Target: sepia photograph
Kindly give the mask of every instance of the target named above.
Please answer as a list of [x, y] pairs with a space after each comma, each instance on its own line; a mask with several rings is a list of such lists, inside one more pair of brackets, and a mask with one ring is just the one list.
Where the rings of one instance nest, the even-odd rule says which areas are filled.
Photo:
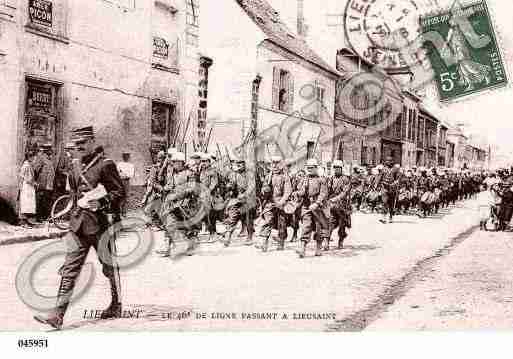
[[0, 326], [0, 333], [15, 335], [6, 343], [20, 352], [43, 352], [65, 336], [118, 335], [128, 343], [133, 333], [254, 333], [336, 334], [339, 341], [351, 333], [403, 333], [508, 332], [513, 326], [513, 143], [511, 69], [513, 62], [513, 4], [500, 0], [0, 0]]

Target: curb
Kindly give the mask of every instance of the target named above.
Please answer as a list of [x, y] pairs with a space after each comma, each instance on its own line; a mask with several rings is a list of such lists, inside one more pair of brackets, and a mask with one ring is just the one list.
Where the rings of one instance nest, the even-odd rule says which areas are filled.
[[60, 231], [58, 232], [52, 232], [45, 235], [37, 234], [13, 237], [6, 239], [0, 239], [0, 246], [3, 246], [15, 244], [20, 244], [39, 241], [51, 239], [57, 239], [62, 237], [66, 235], [69, 231]]

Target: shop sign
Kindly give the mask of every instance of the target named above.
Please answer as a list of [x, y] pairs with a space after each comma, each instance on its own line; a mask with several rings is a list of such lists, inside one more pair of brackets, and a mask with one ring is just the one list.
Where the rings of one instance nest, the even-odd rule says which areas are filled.
[[52, 26], [52, 2], [44, 0], [29, 0], [29, 4], [28, 6], [30, 21], [33, 23], [50, 27]]
[[51, 88], [35, 87], [29, 87], [28, 92], [28, 97], [27, 95], [28, 104], [27, 102], [29, 108], [36, 108], [43, 109], [48, 112], [51, 112], [52, 102], [52, 95]]
[[165, 39], [158, 37], [154, 37], [153, 40], [153, 55], [160, 58], [167, 59], [169, 54], [169, 45]]

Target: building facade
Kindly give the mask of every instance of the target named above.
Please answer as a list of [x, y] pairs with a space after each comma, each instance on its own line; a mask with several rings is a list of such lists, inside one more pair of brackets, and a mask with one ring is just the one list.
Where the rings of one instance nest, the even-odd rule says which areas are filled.
[[[5, 80], [0, 83], [0, 90], [4, 97], [0, 103], [5, 133], [0, 148], [4, 154], [1, 159], [0, 190], [3, 195], [12, 198], [16, 192], [17, 172], [26, 151], [42, 144], [51, 144], [57, 154], [61, 154], [71, 128], [93, 124], [98, 142], [103, 145], [108, 156], [118, 161], [122, 152], [130, 152], [137, 170], [134, 184], [142, 184], [144, 180], [144, 168], [159, 149], [166, 148], [176, 138], [190, 142], [196, 122], [200, 60], [198, 52], [199, 5], [197, 0], [162, 0], [148, 1], [126, 0], [97, 0], [83, 1], [61, 0], [0, 0], [0, 73]], [[189, 133], [175, 136], [181, 122], [185, 122], [192, 117]]]
[[387, 74], [362, 62], [350, 49], [344, 48], [337, 51], [337, 69], [342, 75], [338, 82], [336, 100], [335, 119], [345, 130], [341, 140], [341, 151], [352, 153], [349, 157], [343, 156], [344, 160], [354, 164], [369, 165], [373, 166], [383, 162], [387, 158], [391, 157], [394, 163], [403, 163], [403, 147], [402, 143], [404, 128], [404, 97], [397, 83]]
[[[232, 0], [223, 4], [228, 14], [224, 21], [209, 24], [216, 29], [216, 44], [211, 47], [224, 50], [213, 54], [216, 70], [211, 73], [215, 88], [210, 91], [209, 106], [210, 117], [208, 123], [213, 129], [211, 143], [222, 152], [233, 150], [250, 138], [251, 131], [256, 129], [258, 138], [264, 139], [269, 143], [257, 146], [258, 161], [277, 154], [300, 159], [296, 166], [300, 166], [308, 156], [327, 162], [333, 159], [333, 115], [335, 96], [335, 83], [340, 74], [311, 49], [301, 32], [286, 24], [280, 13], [270, 4], [274, 1], [256, 0]], [[259, 93], [254, 93], [257, 78]], [[285, 143], [280, 140], [289, 138], [295, 139]]]

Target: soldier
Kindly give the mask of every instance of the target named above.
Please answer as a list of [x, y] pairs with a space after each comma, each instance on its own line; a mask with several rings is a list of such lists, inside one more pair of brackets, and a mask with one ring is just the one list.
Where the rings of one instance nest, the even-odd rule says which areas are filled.
[[271, 234], [272, 229], [277, 227], [279, 240], [278, 250], [283, 250], [285, 241], [287, 237], [287, 227], [286, 216], [283, 210], [284, 205], [288, 200], [292, 192], [290, 179], [288, 175], [284, 170], [282, 166], [282, 159], [278, 156], [271, 157], [271, 171], [263, 184], [262, 188], [263, 200], [261, 217], [263, 218], [263, 223], [259, 235], [263, 253], [267, 251], [269, 238]]
[[[173, 157], [178, 151], [174, 148], [170, 147], [167, 151], [167, 155], [160, 169], [158, 177], [160, 182], [164, 185], [161, 192], [162, 194], [162, 202], [160, 206], [159, 218], [161, 223], [164, 228], [166, 227], [166, 221], [167, 211], [165, 205], [165, 200], [169, 193], [170, 189], [174, 187], [174, 174]], [[161, 255], [164, 257], [168, 257], [170, 254], [171, 247], [174, 246], [173, 238], [170, 237], [170, 233], [165, 230], [164, 233], [165, 238], [164, 241], [164, 249], [160, 249], [155, 252]], [[185, 156], [183, 156], [184, 160], [185, 162]]]
[[307, 175], [300, 184], [298, 189], [297, 194], [302, 200], [301, 220], [302, 222], [302, 234], [298, 251], [299, 258], [304, 258], [307, 244], [310, 240], [312, 233], [316, 233], [316, 247], [315, 256], [321, 256], [322, 245], [323, 241], [328, 240], [329, 234], [329, 223], [322, 210], [328, 195], [326, 179], [318, 175], [318, 164], [316, 159], [309, 159], [306, 164]]
[[363, 199], [364, 188], [365, 184], [365, 177], [363, 174], [361, 169], [356, 165], [353, 169], [353, 173], [351, 177], [352, 183], [354, 190], [351, 201], [355, 203], [357, 211], [360, 211]]
[[226, 181], [226, 194], [228, 201], [225, 211], [225, 220], [224, 222], [226, 230], [224, 236], [224, 247], [230, 246], [233, 233], [238, 222], [241, 221], [243, 227], [247, 228], [248, 236], [244, 244], [249, 245], [253, 244], [254, 225], [255, 213], [255, 204], [250, 203], [252, 193], [255, 188], [254, 176], [250, 176], [246, 170], [245, 160], [241, 158], [234, 159], [233, 170], [228, 175]]
[[165, 151], [158, 151], [156, 163], [150, 167], [146, 185], [147, 187], [145, 195], [140, 204], [140, 206], [144, 208], [144, 213], [152, 219], [154, 225], [158, 225], [160, 222], [158, 217], [161, 210], [163, 186], [159, 174], [166, 157]]
[[[76, 157], [73, 173], [74, 182], [80, 185], [76, 190], [80, 193], [103, 187], [107, 194], [100, 199], [95, 199], [82, 203], [72, 210], [70, 222], [70, 231], [68, 238], [69, 250], [66, 254], [64, 263], [60, 270], [61, 280], [58, 292], [56, 306], [49, 316], [42, 316], [38, 315], [34, 317], [38, 322], [60, 329], [77, 279], [84, 264], [91, 247], [95, 248], [103, 268], [103, 273], [109, 280], [111, 292], [111, 304], [101, 314], [102, 319], [120, 317], [122, 308], [119, 270], [115, 261], [116, 251], [115, 236], [104, 236], [110, 224], [120, 220], [120, 204], [125, 196], [124, 188], [115, 164], [112, 160], [106, 159], [101, 155], [94, 152], [95, 144], [93, 126], [73, 130], [72, 139], [76, 145]], [[97, 251], [99, 246], [106, 249], [105, 253]]]
[[338, 226], [338, 249], [342, 249], [344, 240], [347, 236], [346, 228], [351, 228], [351, 214], [352, 210], [351, 203], [351, 190], [353, 185], [350, 178], [343, 174], [344, 163], [339, 160], [334, 160], [332, 167], [334, 172], [332, 177], [328, 180], [328, 189], [329, 197], [328, 204], [326, 208], [326, 214], [329, 220], [329, 236], [325, 239], [324, 248], [325, 252], [329, 250], [329, 241], [332, 233]]
[[382, 223], [387, 223], [386, 221], [387, 213], [389, 218], [387, 222], [392, 223], [393, 221], [393, 217], [395, 213], [395, 208], [397, 203], [399, 188], [399, 184], [401, 176], [400, 169], [399, 165], [392, 166], [392, 158], [388, 157], [386, 161], [386, 168], [379, 175], [377, 182], [378, 188], [381, 187], [383, 191], [382, 197], [382, 201], [384, 206], [383, 218], [379, 221]]
[[407, 214], [410, 208], [411, 204], [413, 185], [413, 174], [411, 170], [407, 169], [403, 174], [400, 181], [399, 186], [399, 191], [396, 208], [399, 213]]
[[[298, 205], [298, 199], [291, 195], [290, 198], [291, 203], [290, 203], [292, 211], [296, 207], [298, 208], [292, 213], [286, 214], [287, 222], [287, 226], [293, 228], [293, 234], [289, 242], [296, 242], [299, 228], [301, 214], [301, 206]], [[293, 161], [288, 159], [287, 164], [287, 173], [290, 179], [291, 185], [291, 190], [293, 194], [297, 192], [298, 186], [302, 180], [304, 176], [304, 171], [300, 170], [296, 173], [292, 173], [292, 167]]]
[[203, 217], [201, 210], [201, 204], [198, 183], [199, 185], [199, 172], [197, 172], [196, 164], [199, 159], [193, 156], [191, 158], [193, 162], [191, 170], [185, 167], [185, 156], [182, 152], [177, 152], [172, 155], [171, 162], [174, 174], [172, 178], [168, 180], [164, 189], [167, 193], [163, 207], [163, 215], [166, 231], [169, 235], [166, 248], [162, 253], [164, 257], [169, 257], [173, 242], [179, 240], [183, 240], [187, 242], [187, 246], [186, 255], [192, 256], [197, 245], [198, 235]]
[[204, 153], [206, 154], [202, 154], [200, 174], [200, 182], [209, 191], [210, 197], [210, 203], [208, 203], [208, 212], [205, 217], [205, 221], [209, 235], [209, 242], [211, 242], [215, 239], [216, 231], [216, 224], [219, 217], [219, 213], [222, 208], [223, 201], [220, 184], [219, 174], [216, 169], [212, 166], [211, 161], [212, 160], [211, 155]]
[[420, 176], [417, 182], [418, 197], [420, 201], [419, 202], [419, 217], [426, 217], [429, 211], [429, 205], [426, 201], [426, 193], [430, 191], [430, 182], [425, 168], [421, 167], [419, 170], [420, 172]]

